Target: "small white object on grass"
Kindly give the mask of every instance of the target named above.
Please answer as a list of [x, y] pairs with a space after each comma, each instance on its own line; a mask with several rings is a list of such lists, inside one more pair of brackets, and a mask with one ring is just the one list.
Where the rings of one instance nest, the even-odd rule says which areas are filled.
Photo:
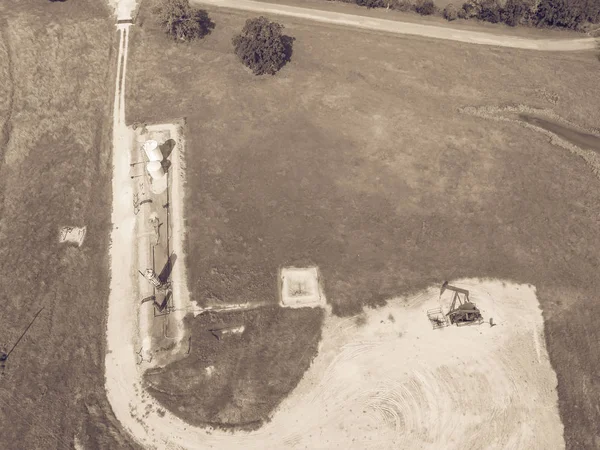
[[85, 238], [86, 232], [86, 227], [77, 227], [65, 226], [61, 228], [59, 234], [59, 242], [62, 243], [68, 242], [77, 244], [80, 248]]

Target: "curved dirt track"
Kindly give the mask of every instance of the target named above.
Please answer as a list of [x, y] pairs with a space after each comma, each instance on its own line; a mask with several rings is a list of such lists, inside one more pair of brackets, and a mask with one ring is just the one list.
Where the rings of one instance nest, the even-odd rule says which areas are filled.
[[[435, 287], [407, 299], [393, 299], [386, 307], [366, 312], [366, 324], [357, 326], [354, 319], [341, 319], [329, 314], [324, 325], [322, 344], [317, 357], [297, 387], [275, 412], [271, 422], [254, 432], [232, 433], [193, 427], [168, 412], [157, 413], [161, 405], [145, 393], [141, 384], [141, 368], [135, 366], [130, 346], [114, 347], [107, 357], [107, 388], [116, 416], [135, 438], [147, 448], [190, 449], [302, 449], [306, 448], [349, 449], [498, 449], [564, 449], [563, 428], [558, 412], [555, 374], [550, 365], [544, 343], [542, 315], [533, 288], [494, 281], [459, 280], [453, 283], [471, 290], [471, 296], [486, 318], [493, 317], [497, 326], [491, 327], [486, 323], [476, 326], [433, 330], [426, 316], [426, 310], [438, 306], [439, 287]], [[133, 332], [134, 326], [125, 326], [114, 332], [120, 340], [128, 340], [127, 329]], [[450, 298], [447, 292], [441, 300], [446, 308]], [[108, 321], [122, 322], [124, 318], [111, 316]], [[199, 377], [205, 371], [198, 367]]]
[[464, 30], [383, 19], [314, 9], [245, 0], [191, 0], [192, 3], [208, 5], [219, 7], [292, 17], [326, 23], [400, 34], [406, 34], [475, 44], [546, 51], [572, 51], [597, 49], [599, 40], [592, 38], [570, 39], [531, 39]]

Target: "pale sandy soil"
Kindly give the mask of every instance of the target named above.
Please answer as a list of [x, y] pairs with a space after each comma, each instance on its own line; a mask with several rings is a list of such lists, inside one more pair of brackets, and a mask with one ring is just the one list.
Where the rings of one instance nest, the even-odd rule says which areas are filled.
[[137, 7], [137, 0], [108, 0], [110, 6], [115, 9], [115, 14], [118, 20], [132, 19], [135, 11]]
[[569, 39], [531, 39], [513, 36], [499, 35], [483, 32], [472, 31], [376, 18], [336, 12], [269, 3], [258, 2], [251, 0], [192, 0], [191, 3], [284, 16], [333, 24], [400, 34], [414, 35], [461, 42], [475, 44], [548, 51], [568, 51], [597, 49], [598, 40], [593, 38]]
[[[483, 325], [432, 330], [425, 310], [438, 306], [439, 290], [437, 286], [408, 299], [394, 299], [385, 307], [365, 312], [366, 323], [358, 326], [355, 318], [342, 319], [329, 315], [324, 326], [322, 343], [319, 354], [296, 389], [274, 414], [271, 422], [255, 432], [235, 434], [192, 427], [168, 412], [161, 416], [156, 411], [160, 406], [150, 398], [144, 398], [134, 364], [128, 363], [129, 351], [115, 356], [123, 369], [120, 381], [114, 388], [120, 392], [119, 403], [113, 406], [118, 417], [142, 444], [159, 448], [235, 448], [278, 449], [282, 448], [399, 449], [496, 449], [500, 448], [529, 449], [564, 448], [563, 429], [558, 413], [555, 375], [550, 365], [544, 343], [543, 321], [533, 287], [507, 284], [497, 281], [457, 280], [453, 284], [470, 289], [472, 299], [480, 308], [486, 320], [493, 316], [495, 326]], [[451, 295], [445, 292], [441, 305], [446, 307]], [[150, 412], [142, 418], [141, 413], [146, 407]]]

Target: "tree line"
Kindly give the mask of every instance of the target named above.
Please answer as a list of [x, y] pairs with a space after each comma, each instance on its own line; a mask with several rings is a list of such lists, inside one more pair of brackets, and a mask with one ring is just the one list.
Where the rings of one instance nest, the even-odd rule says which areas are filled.
[[[441, 15], [449, 21], [460, 19], [474, 19], [494, 23], [504, 23], [510, 26], [519, 25], [541, 27], [554, 27], [575, 30], [583, 30], [591, 24], [598, 24], [600, 20], [600, 0], [504, 0], [468, 0], [460, 5], [449, 4], [443, 9], [438, 8], [432, 0], [338, 0], [347, 3], [352, 3], [369, 8], [383, 8], [404, 11], [413, 11], [422, 15]], [[209, 33], [214, 24], [208, 18], [206, 11], [190, 7], [188, 0], [163, 0], [162, 5], [156, 9], [161, 16], [161, 20], [169, 34], [173, 34], [177, 40], [186, 40], [200, 38]], [[284, 42], [278, 42], [273, 49], [282, 55], [291, 53], [291, 40]], [[237, 45], [249, 52], [253, 47], [248, 45], [246, 40], [240, 39]], [[263, 19], [261, 27], [266, 27], [275, 32], [276, 27], [269, 25]], [[250, 34], [257, 25], [249, 25], [245, 32]], [[49, 0], [53, 2], [62, 2], [66, 0]], [[247, 54], [242, 59], [249, 61]]]
[[507, 0], [503, 2], [499, 0], [469, 0], [459, 5], [451, 4], [442, 9], [437, 8], [432, 0], [377, 0], [340, 0], [347, 3], [352, 3], [369, 8], [383, 8], [404, 11], [413, 11], [422, 15], [441, 15], [449, 21], [460, 19], [474, 19], [494, 23], [504, 23], [510, 26], [522, 25], [540, 27], [552, 27], [581, 30], [590, 24], [596, 24], [600, 22], [600, 0]]

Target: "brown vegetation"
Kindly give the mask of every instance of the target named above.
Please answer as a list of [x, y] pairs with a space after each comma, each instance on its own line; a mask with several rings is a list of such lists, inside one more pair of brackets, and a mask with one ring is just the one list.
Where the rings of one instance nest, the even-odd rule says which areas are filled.
[[[111, 207], [110, 180], [111, 111], [115, 53], [114, 22], [104, 2], [86, 1], [55, 3], [23, 0], [0, 2], [0, 124], [4, 124], [0, 146], [0, 271], [3, 275], [0, 290], [3, 303], [0, 319], [0, 343], [10, 347], [42, 305], [46, 307], [7, 362], [0, 384], [0, 447], [15, 449], [72, 449], [75, 436], [87, 448], [134, 448], [114, 417], [104, 391], [105, 318], [108, 295], [107, 254]], [[58, 243], [58, 230], [62, 225], [87, 225], [87, 236], [81, 248]]]
[[232, 41], [235, 53], [242, 62], [253, 71], [254, 75], [261, 75], [265, 74], [274, 75], [291, 59], [293, 38], [282, 34], [283, 26], [280, 24], [269, 20], [264, 16], [259, 17], [247, 20], [240, 34], [236, 35]]
[[[253, 429], [265, 421], [276, 407], [298, 383], [316, 354], [324, 313], [321, 308], [287, 309], [274, 306], [255, 310], [220, 313], [206, 313], [188, 321], [191, 331], [191, 350], [189, 356], [164, 368], [148, 370], [144, 376], [149, 392], [171, 411], [191, 424], [200, 425], [213, 425], [219, 427]], [[219, 334], [220, 329], [245, 326], [243, 334]]]
[[189, 0], [161, 0], [158, 6], [155, 7], [154, 13], [157, 17], [158, 22], [163, 28], [166, 34], [176, 41], [191, 41], [195, 39], [200, 39], [209, 34], [215, 25], [210, 19], [206, 11], [190, 6]]
[[446, 20], [451, 21], [456, 20], [458, 17], [458, 11], [456, 7], [451, 3], [450, 2], [443, 10], [443, 16]]

